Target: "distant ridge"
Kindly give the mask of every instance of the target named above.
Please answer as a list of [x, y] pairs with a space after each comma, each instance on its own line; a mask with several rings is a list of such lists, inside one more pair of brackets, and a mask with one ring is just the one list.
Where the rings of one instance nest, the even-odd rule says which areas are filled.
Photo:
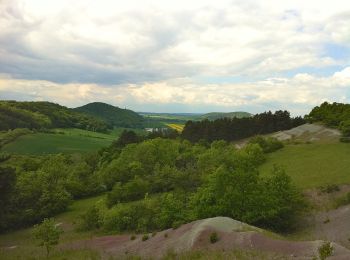
[[101, 119], [111, 126], [116, 127], [142, 128], [144, 120], [142, 116], [137, 113], [133, 111], [128, 109], [124, 109], [108, 104], [100, 102], [93, 102], [80, 107], [75, 108], [76, 111], [83, 113], [88, 114]]
[[241, 111], [236, 111], [238, 112], [226, 112], [228, 113], [222, 112], [213, 112], [202, 115], [198, 118], [201, 120], [207, 119], [210, 120], [214, 120], [222, 118], [235, 118], [233, 117], [240, 118], [250, 117], [253, 115], [249, 113]]

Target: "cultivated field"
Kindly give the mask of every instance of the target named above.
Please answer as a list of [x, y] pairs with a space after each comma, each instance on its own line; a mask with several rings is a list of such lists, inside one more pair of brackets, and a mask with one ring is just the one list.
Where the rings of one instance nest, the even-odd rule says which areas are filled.
[[[7, 152], [15, 154], [23, 154], [34, 155], [58, 153], [84, 153], [98, 150], [111, 144], [120, 135], [124, 128], [117, 128], [108, 134], [100, 133], [78, 129], [55, 129], [53, 133], [35, 133], [22, 136], [10, 143], [4, 146], [1, 150]], [[132, 129], [138, 133], [142, 133], [144, 130], [137, 130]]]
[[171, 123], [173, 124], [166, 124], [167, 126], [181, 133], [183, 130], [184, 129], [184, 125], [182, 124], [177, 124]]

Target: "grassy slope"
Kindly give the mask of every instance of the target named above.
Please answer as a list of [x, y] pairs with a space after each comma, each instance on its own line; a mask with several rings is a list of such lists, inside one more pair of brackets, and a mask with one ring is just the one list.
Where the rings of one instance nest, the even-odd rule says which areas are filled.
[[[119, 136], [123, 129], [122, 127], [114, 130], [109, 134], [98, 133], [79, 129], [56, 129], [57, 132], [62, 132], [65, 134], [38, 133], [22, 136], [10, 143], [4, 146], [2, 150], [10, 153], [19, 154], [27, 154], [36, 155], [54, 153], [76, 153], [96, 151], [101, 148], [109, 145]], [[139, 130], [138, 133], [143, 132]]]
[[287, 174], [291, 176], [294, 182], [301, 188], [311, 188], [329, 184], [341, 184], [350, 183], [350, 161], [349, 157], [350, 153], [350, 145], [348, 144], [338, 142], [325, 144], [318, 143], [310, 144], [288, 145], [279, 151], [269, 154], [266, 162], [260, 169], [263, 175], [268, 175], [274, 164], [280, 165], [284, 167]]
[[[27, 259], [26, 256], [44, 256], [45, 254], [44, 250], [36, 245], [32, 238], [32, 228], [28, 228], [0, 235], [0, 259]], [[104, 195], [76, 201], [69, 207], [67, 212], [61, 214], [55, 217], [55, 221], [61, 224], [64, 230], [64, 232], [61, 237], [60, 241], [65, 243], [71, 241], [90, 237], [95, 234], [88, 232], [77, 232], [74, 228], [73, 224], [78, 220], [80, 215], [99, 200], [103, 199]], [[91, 255], [91, 252], [76, 252], [70, 253], [68, 252], [69, 259], [87, 259], [84, 257], [79, 255]], [[18, 246], [13, 249], [2, 249], [11, 246]], [[76, 255], [76, 257], [71, 257], [71, 254]]]

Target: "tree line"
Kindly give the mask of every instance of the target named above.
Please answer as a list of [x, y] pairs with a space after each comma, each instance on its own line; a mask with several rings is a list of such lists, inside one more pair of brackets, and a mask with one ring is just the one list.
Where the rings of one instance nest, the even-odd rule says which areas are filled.
[[322, 105], [314, 107], [306, 118], [310, 122], [321, 122], [330, 127], [338, 128], [342, 133], [344, 137], [340, 141], [350, 142], [350, 104], [336, 103], [337, 102], [331, 103], [325, 102], [321, 104]]
[[217, 140], [233, 141], [249, 137], [256, 135], [260, 135], [288, 129], [298, 126], [305, 123], [304, 119], [300, 117], [291, 118], [289, 111], [277, 111], [273, 113], [269, 111], [263, 113], [257, 114], [251, 117], [245, 118], [224, 118], [211, 121], [207, 120], [197, 121], [188, 121], [186, 124], [182, 133], [182, 137], [193, 142], [197, 142], [201, 140], [205, 140], [211, 142]]

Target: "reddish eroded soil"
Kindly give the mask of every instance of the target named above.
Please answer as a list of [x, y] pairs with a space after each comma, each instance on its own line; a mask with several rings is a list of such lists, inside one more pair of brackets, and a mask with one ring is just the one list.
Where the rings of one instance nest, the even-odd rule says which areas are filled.
[[318, 189], [312, 189], [305, 192], [306, 197], [315, 208], [309, 215], [305, 217], [304, 224], [309, 234], [309, 239], [320, 239], [329, 241], [333, 241], [341, 245], [350, 249], [350, 205], [347, 205], [334, 209], [334, 200], [350, 192], [350, 185], [338, 185], [340, 191], [329, 192], [331, 193], [322, 192]]
[[[227, 251], [236, 249], [243, 250], [253, 250], [280, 254], [295, 259], [311, 259], [318, 254], [318, 249], [323, 243], [323, 241], [293, 241], [281, 240], [269, 237], [262, 233], [262, 230], [229, 218], [220, 217], [215, 218], [200, 220], [186, 224], [176, 229], [169, 229], [158, 233], [153, 237], [150, 235], [148, 240], [142, 242], [142, 235], [138, 235], [135, 240], [131, 240], [131, 235], [122, 235], [98, 237], [89, 240], [79, 241], [63, 246], [66, 248], [86, 248], [98, 250], [107, 257], [112, 256], [120, 257], [131, 255], [137, 255], [145, 257], [150, 257], [159, 258], [171, 251], [175, 253], [180, 253], [192, 250], [223, 250]], [[334, 250], [333, 259], [350, 259], [350, 250], [347, 249], [337, 244], [332, 243]], [[218, 233], [219, 240], [215, 243], [211, 243], [209, 237], [212, 232]]]

